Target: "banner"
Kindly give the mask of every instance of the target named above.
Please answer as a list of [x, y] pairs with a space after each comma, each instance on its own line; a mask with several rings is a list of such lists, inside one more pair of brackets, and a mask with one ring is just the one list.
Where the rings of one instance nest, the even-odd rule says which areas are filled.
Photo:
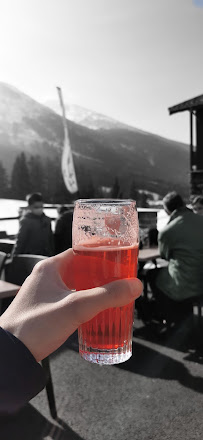
[[76, 176], [73, 159], [71, 147], [68, 132], [66, 117], [65, 113], [65, 109], [62, 96], [62, 92], [60, 88], [58, 86], [57, 89], [61, 106], [62, 110], [63, 121], [64, 131], [64, 146], [62, 156], [61, 167], [62, 165], [62, 173], [65, 184], [67, 188], [70, 193], [74, 193], [78, 192], [78, 188]]

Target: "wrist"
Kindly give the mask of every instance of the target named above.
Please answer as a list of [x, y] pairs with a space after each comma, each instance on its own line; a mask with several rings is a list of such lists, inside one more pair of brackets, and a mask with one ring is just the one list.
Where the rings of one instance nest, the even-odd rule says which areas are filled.
[[37, 360], [35, 355], [34, 355], [33, 351], [30, 346], [30, 344], [27, 344], [28, 337], [28, 328], [26, 331], [25, 327], [26, 327], [23, 322], [15, 322], [15, 319], [10, 320], [5, 316], [5, 318], [3, 314], [1, 318], [0, 316], [0, 327], [5, 331], [10, 333], [14, 336], [25, 345], [25, 346], [35, 358]]

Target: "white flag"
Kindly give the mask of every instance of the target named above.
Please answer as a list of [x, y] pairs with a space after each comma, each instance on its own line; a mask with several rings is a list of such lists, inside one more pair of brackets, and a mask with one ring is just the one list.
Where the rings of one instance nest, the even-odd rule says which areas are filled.
[[74, 193], [78, 192], [78, 188], [76, 176], [73, 159], [71, 147], [69, 138], [68, 133], [66, 117], [65, 113], [65, 109], [63, 101], [61, 89], [57, 87], [60, 102], [62, 110], [63, 119], [64, 131], [64, 146], [62, 156], [61, 167], [62, 165], [62, 173], [65, 184], [67, 188], [70, 193]]

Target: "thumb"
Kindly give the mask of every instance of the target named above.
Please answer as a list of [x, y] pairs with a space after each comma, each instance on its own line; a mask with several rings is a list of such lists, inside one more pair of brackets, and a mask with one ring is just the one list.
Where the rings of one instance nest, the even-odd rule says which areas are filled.
[[132, 278], [134, 279], [124, 279], [112, 282], [104, 286], [82, 291], [74, 292], [68, 297], [74, 307], [73, 308], [74, 320], [78, 326], [83, 323], [88, 321], [102, 311], [109, 308], [118, 307], [124, 306], [131, 303], [141, 295], [143, 288], [141, 281], [138, 279]]

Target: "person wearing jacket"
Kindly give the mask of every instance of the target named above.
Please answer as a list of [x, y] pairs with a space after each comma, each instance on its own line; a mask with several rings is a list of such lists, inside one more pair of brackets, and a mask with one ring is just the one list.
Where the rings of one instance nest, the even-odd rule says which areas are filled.
[[26, 197], [28, 203], [28, 209], [26, 213], [21, 217], [20, 221], [20, 225], [15, 246], [14, 245], [13, 255], [22, 254], [30, 254], [39, 255], [50, 256], [54, 255], [54, 247], [53, 236], [51, 228], [51, 222], [50, 218], [46, 216], [43, 212], [43, 201], [41, 193], [34, 193]]
[[59, 216], [56, 222], [54, 237], [55, 247], [55, 253], [57, 254], [66, 250], [72, 247], [72, 229], [73, 213], [73, 209], [68, 208], [62, 205], [58, 208], [58, 212]]
[[161, 309], [169, 310], [171, 306], [175, 306], [184, 302], [189, 304], [189, 299], [203, 294], [203, 217], [195, 214], [189, 209], [185, 205], [180, 195], [175, 192], [171, 192], [166, 195], [163, 200], [163, 204], [165, 211], [170, 215], [168, 223], [159, 233], [158, 238], [158, 243], [161, 257], [169, 262], [167, 267], [152, 270], [148, 277], [154, 296], [159, 304]]
[[83, 323], [88, 321], [100, 312], [108, 308], [124, 306], [130, 303], [140, 296], [142, 289], [142, 284], [140, 280], [134, 278], [115, 281], [104, 286], [82, 291], [71, 291], [74, 287], [74, 272], [73, 268], [74, 254], [73, 249], [69, 250], [50, 258], [45, 259], [35, 266], [32, 273], [25, 281], [12, 303], [0, 317], [0, 350], [1, 354], [0, 365], [0, 415], [12, 414], [18, 410], [43, 389], [46, 383], [44, 371], [39, 362], [62, 345], [71, 334]]

